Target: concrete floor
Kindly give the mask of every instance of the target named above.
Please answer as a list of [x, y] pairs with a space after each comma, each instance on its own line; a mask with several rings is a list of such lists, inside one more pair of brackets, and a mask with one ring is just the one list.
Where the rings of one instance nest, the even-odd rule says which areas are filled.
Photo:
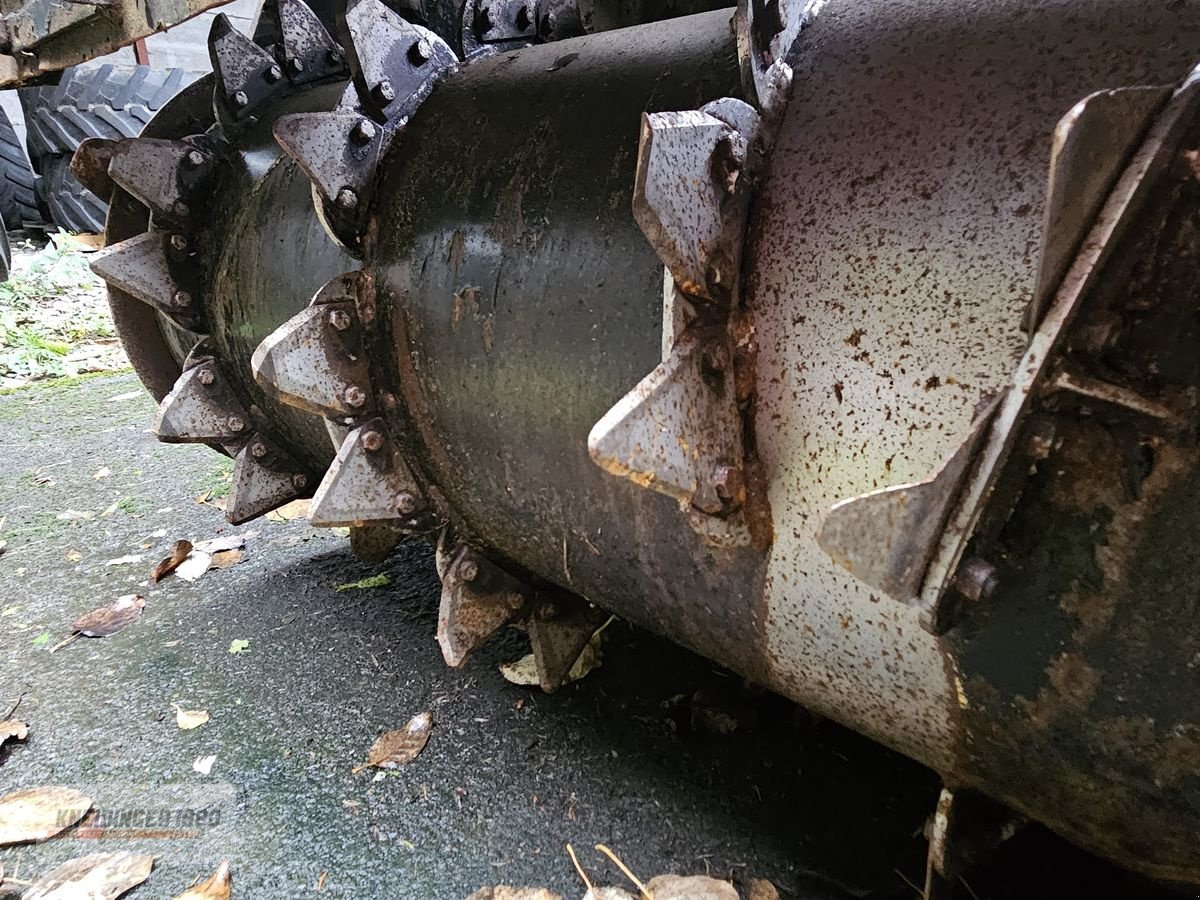
[[[146, 431], [154, 406], [131, 375], [97, 378], [66, 388], [29, 388], [0, 398], [0, 513], [8, 546], [0, 562], [0, 715], [21, 694], [18, 716], [31, 725], [28, 740], [0, 751], [0, 792], [54, 783], [84, 790], [102, 810], [208, 810], [209, 823], [190, 836], [84, 840], [68, 837], [0, 852], [8, 876], [28, 879], [72, 857], [100, 850], [129, 849], [158, 855], [154, 875], [130, 897], [172, 897], [227, 857], [238, 897], [459, 898], [494, 883], [542, 885], [576, 898], [584, 892], [563, 848], [570, 841], [598, 884], [624, 881], [591, 847], [605, 842], [642, 878], [669, 872], [769, 878], [786, 897], [911, 896], [924, 868], [921, 826], [937, 795], [937, 779], [921, 767], [738, 680], [696, 656], [619, 622], [608, 629], [603, 667], [552, 696], [504, 682], [495, 666], [528, 652], [521, 632], [503, 634], [457, 672], [444, 666], [434, 638], [438, 589], [429, 548], [413, 542], [380, 566], [353, 558], [345, 538], [295, 522], [252, 522], [246, 562], [188, 583], [172, 578], [150, 588], [146, 574], [177, 538], [199, 540], [231, 532], [220, 512], [193, 499], [222, 480], [221, 459], [206, 448], [158, 444]], [[1115, 884], [1111, 871], [1041, 833], [971, 886], [981, 896], [1031, 896], [1030, 885]], [[435, 725], [428, 747], [413, 763], [380, 779], [351, 772], [377, 736], [430, 709]], [[77, 616], [132, 591], [147, 596], [143, 617], [121, 633], [47, 652]], [[697, 709], [729, 710], [745, 724], [731, 736], [718, 737], [695, 725]], [[194, 731], [178, 730], [171, 704], [210, 711], [211, 721]], [[387, 588], [336, 592], [335, 586], [383, 572], [392, 578]], [[194, 759], [217, 754], [210, 776], [192, 771]], [[248, 653], [229, 653], [234, 639], [250, 640]], [[87, 520], [59, 518], [67, 510], [96, 514]], [[140, 562], [107, 565], [131, 554]]]

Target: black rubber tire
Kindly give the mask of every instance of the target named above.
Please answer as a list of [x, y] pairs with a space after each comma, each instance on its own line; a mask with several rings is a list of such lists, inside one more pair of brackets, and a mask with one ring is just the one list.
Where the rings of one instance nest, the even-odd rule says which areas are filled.
[[66, 70], [58, 85], [21, 90], [21, 99], [26, 115], [28, 151], [42, 177], [41, 195], [56, 226], [75, 232], [102, 231], [107, 212], [106, 204], [86, 190], [69, 171], [69, 160], [84, 138], [97, 137], [115, 139], [135, 137], [161, 106], [199, 75], [181, 69], [155, 70], [148, 66], [118, 66], [107, 64], [98, 67]]
[[0, 216], [15, 229], [27, 224], [39, 223], [44, 219], [38, 204], [35, 187], [36, 177], [19, 139], [5, 112], [0, 108]]
[[11, 249], [6, 228], [4, 222], [0, 220], [0, 282], [8, 281], [11, 270]]

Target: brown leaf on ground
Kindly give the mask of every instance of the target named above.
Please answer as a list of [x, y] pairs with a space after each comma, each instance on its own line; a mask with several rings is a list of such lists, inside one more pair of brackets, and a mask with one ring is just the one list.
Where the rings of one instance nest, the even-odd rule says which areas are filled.
[[300, 499], [288, 503], [265, 514], [265, 519], [273, 521], [290, 521], [298, 519], [307, 519], [312, 501], [308, 499]]
[[0, 797], [0, 846], [11, 844], [41, 841], [53, 836], [81, 819], [92, 805], [91, 799], [80, 792], [66, 787], [47, 786], [19, 791]]
[[780, 900], [780, 895], [776, 887], [769, 880], [763, 879], [751, 879], [748, 886], [747, 900]]
[[24, 740], [27, 735], [28, 731], [26, 723], [19, 720], [11, 719], [0, 721], [0, 745], [3, 745], [8, 739]]
[[154, 862], [154, 856], [126, 852], [98, 853], [71, 860], [38, 879], [23, 896], [24, 900], [113, 900], [146, 880], [150, 875]]
[[563, 900], [563, 896], [544, 888], [520, 888], [503, 885], [481, 888], [470, 895], [466, 900]]
[[192, 730], [208, 722], [210, 718], [209, 714], [207, 710], [186, 710], [177, 704], [171, 704], [176, 712], [176, 719], [179, 729], [184, 730]]
[[424, 748], [429, 738], [432, 726], [431, 713], [425, 712], [411, 718], [404, 728], [387, 732], [378, 739], [369, 750], [366, 766], [360, 766], [355, 771], [370, 766], [386, 769], [397, 768], [413, 760]]
[[212, 876], [202, 881], [198, 881], [183, 893], [177, 896], [174, 900], [229, 900], [231, 893], [231, 873], [229, 861], [222, 861]]
[[630, 892], [618, 887], [601, 887], [597, 886], [589, 889], [584, 895], [583, 900], [639, 900], [641, 899]]
[[97, 609], [77, 619], [72, 625], [72, 629], [88, 637], [103, 637], [112, 635], [122, 630], [140, 617], [145, 601], [140, 595], [132, 594], [120, 597], [108, 606]]
[[155, 585], [163, 578], [172, 573], [185, 560], [192, 549], [192, 542], [185, 540], [175, 541], [170, 555], [159, 562], [151, 573], [151, 580]]
[[241, 562], [244, 557], [244, 552], [239, 549], [231, 549], [215, 552], [212, 557], [210, 568], [215, 569], [227, 569]]
[[660, 875], [650, 880], [646, 886], [647, 892], [657, 900], [739, 900], [739, 895], [730, 883], [704, 876], [692, 876]]

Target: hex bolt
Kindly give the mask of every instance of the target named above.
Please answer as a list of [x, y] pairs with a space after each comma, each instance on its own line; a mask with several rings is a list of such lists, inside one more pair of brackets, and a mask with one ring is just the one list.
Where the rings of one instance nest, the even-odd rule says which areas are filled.
[[302, 73], [305, 67], [303, 60], [297, 57], [291, 57], [287, 59], [287, 66], [294, 76]]
[[308, 485], [308, 477], [302, 473], [297, 473], [292, 476], [292, 481], [293, 487], [297, 490], [302, 490]]
[[713, 480], [713, 485], [718, 497], [727, 507], [740, 505], [744, 499], [744, 480], [741, 470], [737, 467], [726, 465], [719, 465], [714, 469]]
[[396, 96], [394, 88], [389, 80], [384, 79], [372, 89], [376, 99], [386, 105], [395, 100]]
[[973, 601], [986, 601], [993, 595], [999, 584], [999, 576], [994, 566], [983, 559], [977, 558], [971, 558], [962, 565], [955, 578], [954, 585], [958, 592], [967, 599]]
[[418, 503], [417, 499], [411, 492], [403, 491], [397, 494], [395, 501], [396, 509], [403, 515], [410, 515], [417, 510]]
[[365, 405], [367, 398], [365, 393], [361, 388], [356, 385], [352, 385], [345, 390], [344, 395], [345, 402], [350, 406], [354, 408], [359, 408]]
[[338, 193], [335, 199], [336, 205], [340, 208], [348, 210], [356, 207], [358, 203], [358, 198], [356, 193], [348, 188], [343, 188]]
[[244, 430], [245, 426], [244, 420], [238, 416], [230, 416], [227, 421], [227, 425], [230, 431], [237, 432]]
[[187, 153], [185, 158], [187, 165], [193, 168], [197, 168], [204, 164], [205, 160], [205, 155], [201, 152], [197, 150], [192, 150]]
[[429, 61], [433, 55], [433, 48], [427, 39], [422, 38], [411, 45], [409, 49], [408, 56], [411, 63], [415, 66], [420, 67]]
[[344, 331], [350, 327], [351, 321], [349, 314], [344, 310], [337, 309], [330, 312], [329, 317], [329, 323], [335, 330]]
[[187, 217], [190, 213], [190, 206], [185, 201], [179, 200], [172, 205], [172, 212], [179, 217]]
[[558, 617], [559, 612], [557, 606], [551, 602], [545, 602], [537, 609], [537, 618], [541, 620], [551, 620]]
[[525, 31], [530, 28], [534, 20], [534, 14], [532, 8], [529, 4], [524, 4], [518, 9], [515, 19], [515, 24], [520, 31]]
[[191, 295], [187, 291], [181, 290], [177, 290], [174, 294], [172, 298], [174, 305], [181, 307], [186, 307], [191, 305], [192, 299]]
[[1032, 459], [1043, 460], [1049, 457], [1053, 449], [1056, 437], [1056, 431], [1054, 422], [1047, 418], [1040, 418], [1034, 417], [1030, 424], [1030, 431], [1026, 445], [1026, 452]]
[[170, 246], [177, 251], [185, 251], [188, 246], [188, 241], [186, 236], [182, 234], [173, 234], [170, 238]]
[[504, 596], [505, 602], [508, 607], [514, 610], [518, 609], [525, 604], [525, 597], [516, 592], [507, 592]]
[[479, 565], [473, 560], [468, 558], [463, 560], [457, 567], [457, 572], [460, 579], [465, 582], [472, 582], [479, 576]]
[[256, 441], [251, 447], [251, 453], [253, 457], [260, 459], [266, 456], [268, 451], [265, 445], [260, 441]]
[[270, 83], [276, 83], [281, 79], [283, 74], [282, 71], [278, 65], [271, 65], [264, 73], [265, 79]]
[[244, 91], [239, 90], [234, 93], [231, 98], [234, 105], [240, 108], [246, 107], [249, 103], [249, 99], [247, 95]]
[[360, 144], [364, 144], [368, 143], [375, 138], [377, 131], [376, 126], [369, 120], [364, 118], [358, 120], [351, 132], [351, 137], [353, 141]]
[[343, 52], [340, 47], [334, 47], [326, 51], [326, 61], [331, 65], [341, 65], [343, 58]]
[[197, 377], [200, 383], [205, 386], [208, 386], [213, 384], [215, 380], [215, 372], [210, 368], [205, 367], [199, 370]]
[[384, 443], [384, 436], [378, 431], [371, 430], [362, 434], [360, 441], [362, 447], [369, 452], [375, 452], [382, 448]]

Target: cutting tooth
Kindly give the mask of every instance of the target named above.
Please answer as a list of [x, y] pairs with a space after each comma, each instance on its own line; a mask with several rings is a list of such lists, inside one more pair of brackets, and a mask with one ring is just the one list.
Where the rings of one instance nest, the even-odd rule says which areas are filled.
[[314, 12], [301, 0], [277, 0], [277, 18], [281, 34], [280, 51], [283, 57], [283, 65], [286, 76], [293, 84], [303, 84], [345, 72], [345, 61], [343, 49], [335, 42]]
[[471, 653], [479, 647], [498, 630], [517, 616], [528, 601], [530, 592], [524, 584], [488, 561], [469, 547], [463, 546], [448, 565], [443, 581], [438, 623], [437, 638], [447, 665], [460, 668]]
[[149, 207], [156, 216], [182, 223], [191, 221], [207, 194], [206, 186], [215, 168], [212, 154], [184, 141], [144, 138], [121, 140], [112, 151], [108, 173], [112, 180]]
[[427, 95], [438, 78], [456, 65], [457, 57], [447, 44], [432, 31], [406, 21], [378, 0], [350, 0], [346, 7], [342, 38], [348, 62], [362, 107], [381, 122], [406, 116]]
[[268, 336], [256, 349], [252, 358], [252, 371], [258, 384], [281, 401], [313, 413], [334, 417], [357, 417], [369, 413], [373, 405], [369, 369], [363, 350], [363, 329], [357, 312], [356, 295], [361, 272], [351, 272], [334, 278], [316, 294], [312, 304]]
[[291, 501], [307, 495], [308, 477], [285, 453], [270, 445], [260, 435], [254, 435], [237, 454], [225, 516], [231, 524], [238, 525], [279, 507]]
[[233, 391], [227, 378], [211, 356], [189, 357], [189, 362], [172, 389], [159, 405], [153, 429], [159, 440], [171, 443], [206, 442], [225, 442], [243, 439], [250, 431], [250, 420]]
[[[344, 188], [361, 195], [363, 187], [375, 169], [381, 144], [382, 128], [357, 114], [346, 112], [326, 112], [322, 113], [298, 113], [280, 117], [274, 125], [274, 135], [284, 152], [293, 158], [326, 199], [334, 200]], [[341, 148], [340, 152], [331, 152], [331, 148]]]
[[349, 432], [314, 496], [310, 511], [310, 524], [321, 527], [361, 525], [365, 523], [398, 520], [414, 524], [424, 505], [422, 494], [393, 440], [389, 438], [385, 424], [381, 419], [374, 419]]
[[73, 155], [70, 166], [71, 173], [92, 193], [105, 202], [110, 201], [114, 188], [114, 184], [108, 173], [109, 164], [119, 141], [103, 138], [88, 138], [81, 142]]
[[190, 291], [183, 289], [176, 281], [171, 273], [167, 255], [167, 236], [162, 232], [147, 232], [94, 253], [90, 263], [90, 268], [110, 285], [174, 317], [188, 319], [198, 315], [198, 307]]
[[541, 687], [549, 694], [561, 686], [595, 632], [605, 621], [606, 613], [581, 598], [564, 593], [539, 597], [539, 604], [527, 625]]
[[233, 27], [226, 14], [222, 13], [214, 17], [208, 40], [209, 55], [215, 78], [214, 95], [220, 106], [236, 121], [250, 114], [258, 103], [286, 83], [281, 67], [266, 51]]

